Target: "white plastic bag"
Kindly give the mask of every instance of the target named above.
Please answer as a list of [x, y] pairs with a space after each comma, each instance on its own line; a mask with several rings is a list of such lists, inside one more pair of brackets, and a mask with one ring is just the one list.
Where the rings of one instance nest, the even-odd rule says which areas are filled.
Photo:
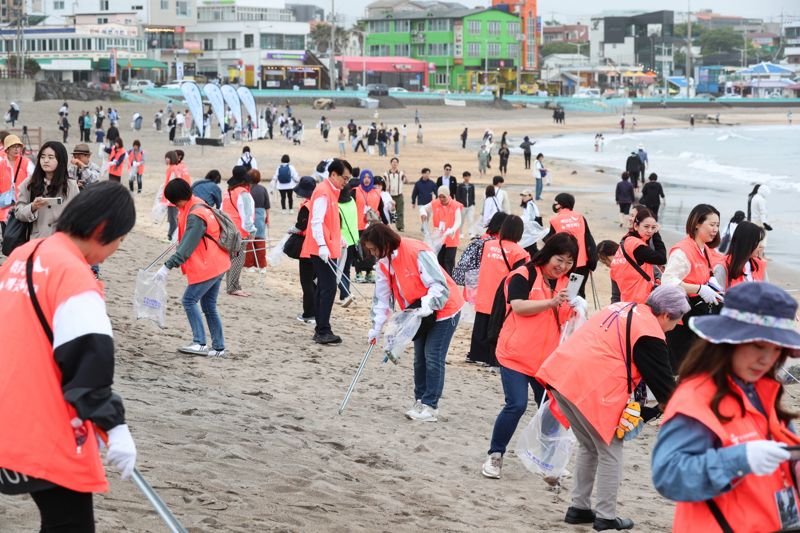
[[279, 265], [283, 258], [285, 254], [283, 252], [284, 247], [289, 238], [290, 234], [286, 234], [272, 249], [268, 252], [267, 259], [269, 265], [274, 267]]
[[166, 279], [157, 279], [155, 271], [146, 271], [140, 269], [137, 276], [137, 280], [134, 295], [134, 308], [136, 319], [148, 319], [153, 321], [161, 328], [165, 327], [167, 301]]
[[424, 242], [432, 249], [434, 253], [438, 255], [439, 252], [444, 244], [445, 239], [444, 234], [440, 229], [434, 229], [429, 233], [424, 234]]
[[475, 316], [475, 312], [474, 305], [467, 300], [461, 310], [461, 314], [459, 320], [459, 325], [464, 325], [470, 329], [474, 324]]
[[167, 204], [162, 202], [163, 186], [159, 188], [159, 193], [155, 197], [153, 205], [151, 212], [151, 218], [154, 224], [159, 224], [163, 223], [166, 218], [167, 214]]
[[385, 326], [383, 348], [386, 358], [397, 364], [406, 347], [410, 345], [421, 324], [422, 318], [419, 314], [418, 310], [414, 309], [395, 313], [390, 317]]
[[550, 411], [550, 400], [545, 396], [543, 403], [519, 437], [515, 450], [517, 455], [530, 472], [542, 474], [546, 478], [558, 479], [563, 476], [568, 462], [571, 456], [576, 439], [572, 431], [562, 426]]
[[559, 344], [563, 343], [568, 338], [580, 327], [587, 321], [587, 307], [585, 299], [578, 297], [579, 301], [578, 305], [575, 308], [576, 314], [566, 321], [562, 328]]

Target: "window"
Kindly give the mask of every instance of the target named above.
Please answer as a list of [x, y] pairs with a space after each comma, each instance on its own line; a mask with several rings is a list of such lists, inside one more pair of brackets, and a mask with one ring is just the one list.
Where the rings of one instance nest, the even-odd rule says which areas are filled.
[[372, 20], [374, 21], [369, 21], [368, 28], [368, 33], [386, 33], [390, 32], [390, 20]]
[[229, 50], [233, 50], [237, 49], [236, 40], [236, 38], [228, 38], [227, 41], [227, 49]]
[[176, 0], [176, 15], [179, 16], [185, 17], [189, 16], [189, 8], [188, 1], [184, 0]]
[[468, 22], [468, 33], [473, 34], [471, 35], [476, 35], [481, 33], [481, 21], [477, 20], [471, 20], [469, 21]]
[[368, 56], [386, 56], [390, 55], [390, 49], [389, 45], [370, 45], [368, 51]]
[[99, 4], [100, 4], [99, 10], [102, 11], [108, 11], [109, 9], [109, 0], [100, 0]]
[[494, 21], [489, 21], [488, 24], [488, 33], [492, 35], [499, 35], [500, 33], [500, 26], [501, 26], [500, 22]]
[[508, 47], [508, 56], [515, 59], [515, 60], [518, 59], [520, 51], [520, 45], [518, 44], [509, 44]]
[[428, 55], [433, 56], [447, 56], [451, 55], [450, 47], [450, 43], [439, 43], [435, 44], [428, 44]]
[[169, 8], [169, 0], [160, 0], [160, 6], [161, 10], [168, 10]]
[[98, 17], [97, 19], [97, 23], [98, 25], [107, 24], [108, 22], [108, 18], [106, 17]]
[[206, 51], [210, 51], [214, 50], [214, 46], [213, 45], [214, 41], [210, 38], [205, 38], [207, 39], [203, 39], [203, 50]]
[[395, 21], [395, 32], [401, 32], [405, 33], [410, 31], [411, 25], [409, 20], [399, 20]]
[[305, 35], [284, 35], [284, 44], [283, 48], [289, 50], [305, 50]]
[[451, 29], [450, 19], [432, 19], [428, 21], [428, 31], [450, 31]]
[[488, 55], [491, 56], [496, 57], [500, 55], [500, 50], [501, 48], [500, 43], [487, 43], [488, 49]]
[[283, 48], [283, 42], [282, 35], [276, 34], [260, 34], [260, 48], [267, 50], [275, 49], [279, 49]]
[[401, 57], [408, 57], [410, 54], [410, 44], [399, 44], [395, 46], [395, 51], [394, 55]]
[[254, 46], [254, 35], [252, 34], [245, 34], [244, 37], [244, 48], [253, 48]]
[[53, 5], [53, 9], [56, 10], [63, 10], [65, 7], [65, 1], [63, 0], [54, 0]]
[[467, 55], [470, 57], [481, 57], [481, 48], [479, 42], [468, 42]]
[[445, 73], [436, 73], [435, 76], [435, 84], [438, 85], [449, 85], [449, 76], [447, 72], [443, 72]]
[[515, 39], [517, 35], [519, 35], [521, 31], [521, 27], [519, 22], [509, 22], [507, 26], [507, 31], [508, 35]]
[[142, 11], [143, 9], [143, 5], [132, 5], [131, 8], [132, 10], [137, 11]]

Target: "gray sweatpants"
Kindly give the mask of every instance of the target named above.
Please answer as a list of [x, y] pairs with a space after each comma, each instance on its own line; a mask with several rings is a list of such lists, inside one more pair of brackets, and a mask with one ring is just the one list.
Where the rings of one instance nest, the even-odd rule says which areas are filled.
[[577, 452], [575, 482], [571, 495], [572, 506], [582, 509], [592, 509], [591, 496], [596, 480], [597, 490], [596, 498], [597, 504], [595, 509], [597, 517], [607, 519], [616, 519], [617, 495], [621, 478], [623, 458], [623, 441], [614, 437], [610, 444], [606, 444], [597, 432], [574, 405], [553, 389], [552, 391], [560, 408], [569, 422], [579, 445]]

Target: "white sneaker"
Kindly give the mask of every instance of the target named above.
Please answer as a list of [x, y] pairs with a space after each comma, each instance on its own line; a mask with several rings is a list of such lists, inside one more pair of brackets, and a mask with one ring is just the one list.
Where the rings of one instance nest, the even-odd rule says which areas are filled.
[[434, 409], [428, 405], [422, 404], [421, 410], [407, 413], [406, 416], [413, 420], [425, 422], [436, 422], [438, 414], [438, 409]]
[[421, 400], [417, 399], [414, 405], [407, 412], [406, 410], [405, 416], [410, 419], [414, 419], [413, 418], [412, 414], [420, 412], [422, 408], [422, 405]]
[[294, 214], [295, 212], [295, 210], [294, 209], [290, 209], [289, 212], [290, 214]]
[[500, 479], [503, 460], [502, 456], [498, 451], [489, 455], [483, 465], [482, 469], [482, 473], [485, 477], [493, 479]]
[[246, 267], [242, 270], [244, 270], [244, 272], [253, 273], [258, 271], [259, 270], [255, 267]]
[[207, 352], [208, 357], [218, 357], [222, 358], [227, 357], [225, 350], [216, 350], [212, 349]]
[[265, 274], [267, 273], [267, 269], [265, 268], [260, 268], [259, 271], [260, 274]]
[[348, 295], [346, 298], [340, 301], [340, 305], [344, 308], [346, 308], [350, 306], [354, 301], [354, 297], [352, 295]]
[[208, 355], [208, 349], [206, 345], [202, 344], [195, 343], [178, 349], [179, 352], [188, 354], [197, 355]]

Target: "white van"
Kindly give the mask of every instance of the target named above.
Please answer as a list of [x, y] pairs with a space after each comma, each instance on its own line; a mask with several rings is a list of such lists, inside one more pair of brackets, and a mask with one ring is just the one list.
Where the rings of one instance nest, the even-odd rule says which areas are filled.
[[574, 97], [579, 98], [600, 98], [601, 96], [600, 90], [597, 88], [591, 88], [581, 87], [575, 93]]

